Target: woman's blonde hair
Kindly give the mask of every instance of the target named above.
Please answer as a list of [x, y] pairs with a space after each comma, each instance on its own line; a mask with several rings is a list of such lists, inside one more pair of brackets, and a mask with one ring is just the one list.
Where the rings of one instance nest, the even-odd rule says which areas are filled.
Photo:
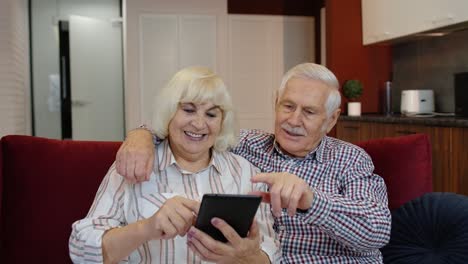
[[163, 89], [156, 96], [153, 108], [153, 121], [152, 126], [155, 131], [157, 136], [162, 139], [167, 138], [169, 124], [181, 103], [201, 103], [210, 102], [219, 107], [222, 111], [222, 123], [220, 133], [216, 139], [214, 145], [214, 149], [218, 151], [224, 151], [233, 146], [237, 143], [237, 137], [236, 133], [238, 130], [235, 123], [235, 115], [233, 111], [232, 102], [230, 95], [222, 79], [208, 68], [199, 66], [194, 66], [185, 68], [176, 73]]

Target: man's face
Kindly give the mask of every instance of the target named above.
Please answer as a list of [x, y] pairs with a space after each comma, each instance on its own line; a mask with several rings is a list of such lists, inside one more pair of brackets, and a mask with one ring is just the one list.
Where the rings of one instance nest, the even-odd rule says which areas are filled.
[[339, 109], [335, 110], [331, 117], [327, 117], [325, 105], [326, 101], [331, 90], [327, 85], [322, 82], [314, 80], [308, 80], [300, 78], [292, 78], [287, 82], [285, 90], [281, 97], [277, 99], [276, 105], [275, 134], [276, 139], [282, 150], [295, 157], [305, 157], [309, 152], [317, 147], [321, 140], [331, 129], [335, 124], [339, 115]]

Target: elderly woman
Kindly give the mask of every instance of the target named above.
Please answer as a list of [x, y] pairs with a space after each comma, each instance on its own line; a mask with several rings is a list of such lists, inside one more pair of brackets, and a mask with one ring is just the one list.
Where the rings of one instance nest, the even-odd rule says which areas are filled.
[[[228, 239], [227, 243], [219, 242], [192, 226], [199, 208], [199, 202], [204, 193], [221, 193], [240, 194], [265, 188], [265, 186], [254, 186], [249, 179], [259, 171], [243, 158], [225, 151], [236, 143], [232, 105], [230, 96], [222, 80], [208, 69], [201, 67], [189, 67], [178, 72], [161, 92], [155, 102], [153, 127], [157, 135], [165, 140], [155, 148], [156, 155], [154, 167], [149, 181], [135, 184], [126, 181], [116, 171], [114, 163], [103, 180], [88, 214], [85, 218], [74, 223], [69, 243], [70, 255], [75, 263], [116, 263], [122, 261], [133, 263], [198, 263], [205, 261], [227, 263], [268, 263], [276, 258], [277, 251], [269, 208], [262, 204], [247, 237], [242, 238], [221, 219], [214, 218], [212, 222]], [[210, 252], [208, 248], [217, 248]]]

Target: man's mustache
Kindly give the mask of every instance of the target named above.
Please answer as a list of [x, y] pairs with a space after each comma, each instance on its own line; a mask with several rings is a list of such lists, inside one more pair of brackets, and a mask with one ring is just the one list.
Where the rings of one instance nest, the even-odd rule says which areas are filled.
[[283, 123], [281, 126], [281, 128], [285, 130], [289, 133], [296, 135], [305, 136], [306, 134], [306, 132], [304, 128], [302, 127], [293, 127], [286, 123]]

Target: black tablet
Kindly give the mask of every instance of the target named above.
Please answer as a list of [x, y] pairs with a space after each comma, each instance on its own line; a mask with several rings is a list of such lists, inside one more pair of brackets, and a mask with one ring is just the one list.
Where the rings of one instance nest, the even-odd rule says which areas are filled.
[[228, 242], [221, 232], [211, 224], [211, 220], [214, 216], [220, 218], [227, 222], [230, 226], [234, 228], [241, 237], [246, 237], [255, 215], [261, 201], [261, 197], [252, 195], [213, 194], [204, 194], [196, 222], [195, 227], [205, 232], [215, 239], [222, 242]]

